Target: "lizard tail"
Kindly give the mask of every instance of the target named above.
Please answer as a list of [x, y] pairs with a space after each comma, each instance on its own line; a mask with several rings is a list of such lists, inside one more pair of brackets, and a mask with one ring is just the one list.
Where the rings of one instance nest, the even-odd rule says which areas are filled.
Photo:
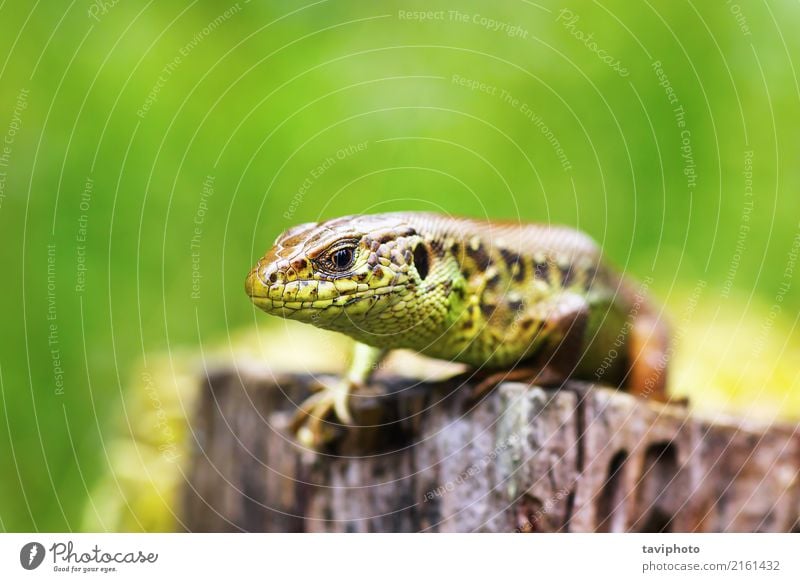
[[628, 367], [625, 385], [625, 390], [639, 397], [667, 403], [670, 399], [667, 393], [667, 383], [668, 369], [672, 353], [670, 327], [665, 318], [664, 312], [651, 302], [646, 293], [646, 284], [635, 287], [631, 281], [621, 281], [623, 304], [627, 313], [633, 315], [626, 348]]
[[630, 372], [628, 378], [630, 392], [644, 398], [651, 398], [660, 402], [666, 402], [670, 399], [667, 394], [667, 368], [670, 352], [669, 341], [665, 323], [658, 319], [647, 315], [639, 318], [634, 322], [628, 348], [629, 352]]

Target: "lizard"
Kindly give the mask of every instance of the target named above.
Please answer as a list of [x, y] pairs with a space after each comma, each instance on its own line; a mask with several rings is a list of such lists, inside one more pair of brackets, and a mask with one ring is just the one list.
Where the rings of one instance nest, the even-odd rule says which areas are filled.
[[337, 384], [326, 386], [300, 404], [293, 426], [300, 441], [316, 447], [327, 440], [322, 423], [332, 415], [344, 426], [353, 423], [348, 404], [352, 391], [364, 389], [383, 358], [393, 349], [410, 349], [430, 357], [455, 361], [491, 373], [475, 390], [480, 393], [506, 377], [525, 377], [533, 384], [558, 386], [571, 377], [613, 385], [641, 397], [666, 402], [667, 364], [670, 352], [670, 329], [644, 289], [619, 273], [604, 260], [600, 248], [586, 233], [564, 226], [471, 219], [424, 212], [397, 212], [346, 216], [321, 222], [300, 224], [282, 233], [248, 274], [244, 288], [255, 305], [267, 313], [346, 334], [356, 341], [349, 369]]

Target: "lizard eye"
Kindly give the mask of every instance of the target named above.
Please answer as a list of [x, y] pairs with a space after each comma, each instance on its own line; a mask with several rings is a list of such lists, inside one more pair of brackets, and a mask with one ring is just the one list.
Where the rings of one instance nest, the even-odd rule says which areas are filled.
[[331, 263], [336, 270], [344, 270], [352, 266], [355, 254], [353, 248], [349, 247], [344, 247], [334, 251], [330, 256]]

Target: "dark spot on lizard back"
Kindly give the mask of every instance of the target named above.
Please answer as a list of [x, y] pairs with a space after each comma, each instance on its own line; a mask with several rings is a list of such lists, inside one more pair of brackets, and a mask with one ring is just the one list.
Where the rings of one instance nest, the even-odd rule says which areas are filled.
[[534, 266], [534, 278], [538, 280], [542, 280], [547, 281], [549, 277], [549, 266], [547, 262], [536, 262]]
[[575, 272], [572, 264], [564, 266], [558, 266], [561, 273], [562, 283], [562, 287], [567, 287], [573, 282]]
[[500, 273], [495, 270], [491, 274], [486, 280], [485, 284], [487, 289], [493, 289], [497, 286], [501, 279]]
[[491, 258], [482, 244], [478, 244], [476, 247], [471, 245], [467, 247], [467, 254], [475, 263], [479, 270], [484, 271], [491, 265]]
[[441, 240], [437, 239], [431, 239], [426, 241], [426, 243], [430, 250], [436, 257], [442, 257], [444, 248]]
[[481, 303], [481, 311], [486, 319], [489, 319], [495, 312], [497, 308], [497, 304], [487, 303]]
[[380, 244], [395, 240], [399, 237], [413, 236], [417, 234], [414, 228], [405, 226], [407, 227], [400, 227], [378, 232], [373, 236], [374, 241]]
[[395, 239], [397, 235], [395, 232], [389, 231], [391, 232], [386, 232], [378, 234], [374, 239], [374, 242], [381, 244], [388, 242]]
[[500, 251], [503, 261], [507, 267], [509, 273], [513, 273], [513, 279], [519, 282], [523, 280], [525, 276], [525, 265], [523, 259], [517, 253], [505, 248], [501, 248]]
[[607, 280], [603, 277], [603, 273], [599, 270], [598, 265], [591, 265], [585, 269], [585, 278], [583, 282], [584, 288], [588, 291], [593, 285], [607, 283]]

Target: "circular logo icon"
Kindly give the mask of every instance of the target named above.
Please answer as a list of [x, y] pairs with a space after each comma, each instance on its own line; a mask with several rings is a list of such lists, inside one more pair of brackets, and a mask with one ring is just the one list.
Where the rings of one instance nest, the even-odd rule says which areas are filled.
[[45, 549], [43, 545], [37, 542], [29, 542], [23, 546], [20, 552], [20, 562], [23, 568], [27, 570], [32, 570], [41, 565], [45, 557]]

